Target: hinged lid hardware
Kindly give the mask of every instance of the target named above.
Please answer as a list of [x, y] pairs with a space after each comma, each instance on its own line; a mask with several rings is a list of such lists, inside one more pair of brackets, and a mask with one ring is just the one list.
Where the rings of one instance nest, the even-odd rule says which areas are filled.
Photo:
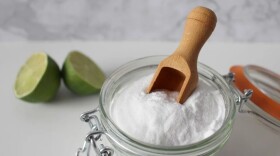
[[113, 156], [114, 150], [109, 147], [105, 146], [102, 144], [98, 147], [97, 143], [101, 138], [102, 134], [107, 135], [98, 118], [95, 114], [97, 111], [98, 113], [98, 109], [94, 109], [94, 110], [89, 111], [82, 114], [80, 118], [82, 121], [88, 123], [90, 128], [91, 129], [89, 133], [86, 137], [82, 148], [79, 148], [77, 151], [76, 156], [80, 156], [81, 153], [86, 153], [86, 156], [89, 156], [90, 154], [90, 146], [92, 145], [93, 148], [96, 154], [96, 156]]
[[232, 86], [231, 89], [234, 94], [236, 99], [236, 103], [239, 107], [238, 108], [238, 112], [241, 113], [245, 113], [252, 114], [269, 123], [279, 128], [280, 126], [272, 121], [263, 116], [256, 112], [249, 109], [245, 109], [244, 106], [252, 96], [253, 94], [253, 90], [251, 89], [245, 89], [243, 93], [241, 93], [241, 91], [234, 87], [233, 83], [235, 80], [235, 74], [231, 72], [226, 75], [223, 76], [223, 77], [226, 81], [226, 82]]

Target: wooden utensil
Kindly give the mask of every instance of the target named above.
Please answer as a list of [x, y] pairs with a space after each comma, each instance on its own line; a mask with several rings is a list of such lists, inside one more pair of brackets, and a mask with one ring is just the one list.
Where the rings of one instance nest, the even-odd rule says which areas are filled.
[[215, 13], [211, 10], [207, 8], [203, 7], [196, 7], [188, 15], [184, 31], [183, 36], [178, 47], [173, 54], [168, 57], [162, 61], [159, 65], [149, 86], [146, 90], [147, 93], [161, 89], [164, 89], [174, 91], [179, 91], [179, 94], [177, 98], [177, 102], [182, 104], [189, 97], [196, 87], [198, 82], [197, 61], [198, 55], [200, 50], [211, 34], [215, 28], [217, 19]]

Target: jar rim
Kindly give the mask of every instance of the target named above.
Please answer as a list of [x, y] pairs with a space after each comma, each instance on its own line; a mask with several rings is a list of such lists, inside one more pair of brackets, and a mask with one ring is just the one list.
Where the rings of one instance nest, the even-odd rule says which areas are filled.
[[222, 88], [227, 99], [224, 99], [225, 103], [227, 102], [230, 107], [225, 119], [221, 127], [215, 132], [210, 136], [200, 141], [193, 143], [185, 145], [175, 146], [163, 146], [151, 144], [146, 143], [138, 141], [123, 133], [116, 125], [106, 112], [105, 108], [103, 106], [105, 95], [109, 85], [107, 84], [111, 83], [111, 79], [117, 75], [125, 73], [125, 70], [129, 69], [134, 64], [145, 61], [162, 60], [167, 56], [164, 55], [159, 55], [155, 56], [151, 56], [137, 59], [127, 63], [120, 67], [108, 77], [103, 86], [100, 93], [100, 105], [101, 115], [106, 119], [101, 123], [108, 127], [112, 128], [112, 133], [122, 141], [128, 144], [138, 148], [149, 150], [171, 151], [175, 151], [178, 153], [183, 151], [187, 151], [194, 152], [213, 145], [216, 144], [216, 140], [220, 140], [229, 135], [232, 129], [227, 127], [230, 125], [231, 126], [236, 112], [236, 108], [235, 103], [232, 92], [229, 85], [221, 75], [217, 72], [208, 66], [198, 62], [198, 68], [213, 75], [218, 82]]

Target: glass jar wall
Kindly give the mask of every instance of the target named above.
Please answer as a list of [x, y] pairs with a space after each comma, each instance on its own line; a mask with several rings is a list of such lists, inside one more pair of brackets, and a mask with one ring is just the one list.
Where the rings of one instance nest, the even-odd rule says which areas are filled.
[[191, 144], [183, 146], [171, 146], [173, 147], [151, 145], [140, 141], [133, 138], [124, 133], [113, 121], [110, 115], [111, 102], [115, 94], [127, 83], [135, 80], [143, 76], [148, 75], [154, 72], [158, 64], [166, 56], [157, 56], [153, 57], [149, 57], [136, 60], [125, 65], [121, 67], [110, 76], [105, 83], [102, 89], [100, 96], [100, 106], [99, 106], [101, 117], [101, 121], [102, 125], [107, 134], [108, 139], [114, 148], [116, 155], [143, 156], [172, 155], [183, 156], [206, 155], [214, 155], [218, 150], [222, 148], [224, 144], [228, 139], [231, 131], [235, 113], [235, 97], [231, 91], [230, 87], [223, 77], [213, 70], [206, 66], [202, 64], [198, 64], [199, 78], [205, 80], [218, 89], [223, 96], [226, 112], [225, 119], [223, 124], [221, 128], [209, 137], [201, 141]]

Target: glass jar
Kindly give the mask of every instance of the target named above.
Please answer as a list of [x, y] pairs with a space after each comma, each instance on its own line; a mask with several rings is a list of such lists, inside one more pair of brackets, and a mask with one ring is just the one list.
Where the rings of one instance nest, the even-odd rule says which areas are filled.
[[[87, 112], [81, 115], [81, 120], [88, 123], [91, 129], [85, 140], [83, 148], [78, 149], [77, 156], [78, 156], [82, 153], [90, 154], [90, 146], [92, 146], [96, 155], [99, 156], [110, 156], [114, 155], [123, 156], [186, 156], [213, 155], [220, 150], [228, 139], [231, 133], [237, 106], [239, 111], [249, 113], [256, 115], [271, 125], [280, 126], [279, 120], [269, 120], [265, 117], [266, 113], [254, 108], [252, 104], [248, 104], [252, 111], [246, 110], [242, 107], [252, 95], [252, 90], [245, 90], [244, 94], [231, 85], [234, 78], [234, 74], [230, 73], [227, 75], [223, 76], [204, 64], [199, 63], [198, 68], [199, 78], [204, 80], [220, 91], [223, 97], [226, 110], [225, 113], [225, 118], [222, 127], [209, 137], [195, 143], [182, 146], [173, 146], [171, 147], [148, 144], [137, 140], [127, 135], [121, 130], [115, 124], [110, 115], [110, 110], [111, 102], [115, 94], [127, 83], [136, 80], [140, 77], [154, 73], [158, 64], [167, 56], [153, 56], [151, 57], [141, 58], [124, 65], [118, 69], [107, 79], [102, 88], [100, 95], [100, 99], [98, 108]], [[104, 134], [110, 143], [111, 147], [104, 146], [100, 139]], [[100, 121], [96, 114], [96, 113], [100, 113]]]

